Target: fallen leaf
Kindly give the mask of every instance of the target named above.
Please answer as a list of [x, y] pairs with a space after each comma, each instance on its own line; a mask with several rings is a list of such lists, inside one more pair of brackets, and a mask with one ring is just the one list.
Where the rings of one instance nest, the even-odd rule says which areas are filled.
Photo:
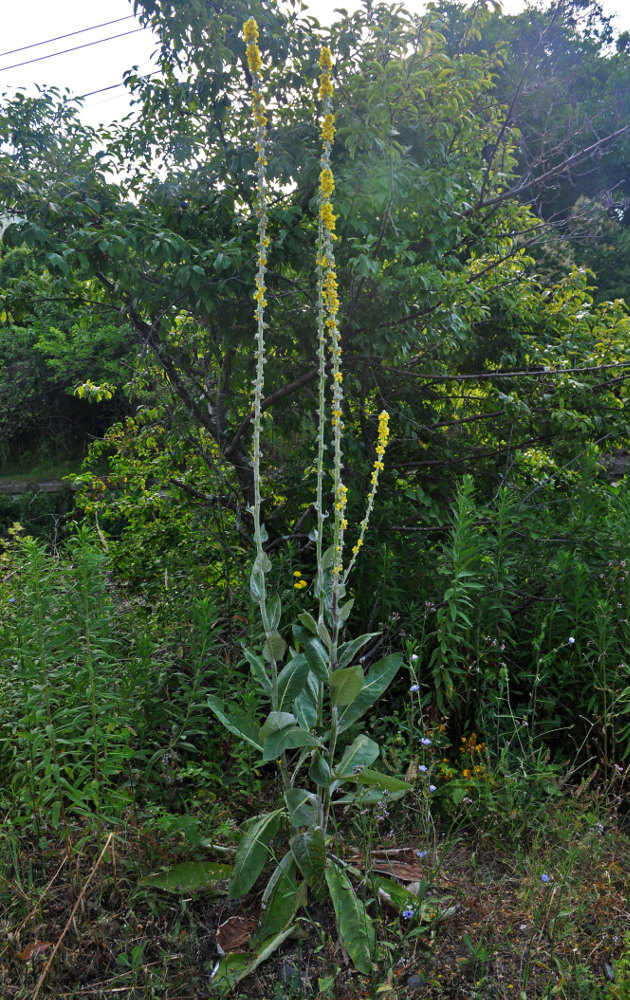
[[37, 958], [42, 953], [47, 949], [52, 946], [52, 942], [42, 941], [35, 941], [30, 944], [18, 954], [18, 958], [24, 961], [33, 960]]
[[259, 915], [240, 916], [236, 915], [230, 917], [219, 926], [216, 933], [217, 949], [221, 956], [236, 952], [244, 951], [251, 935], [259, 923]]

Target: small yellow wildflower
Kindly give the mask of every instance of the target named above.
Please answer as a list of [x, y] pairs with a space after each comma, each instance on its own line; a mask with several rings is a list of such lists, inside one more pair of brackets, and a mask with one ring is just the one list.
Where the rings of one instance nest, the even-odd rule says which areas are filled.
[[322, 124], [322, 139], [326, 142], [333, 142], [336, 129], [334, 123], [335, 119], [333, 114], [329, 113], [325, 117]]
[[320, 215], [324, 224], [330, 233], [334, 233], [335, 227], [336, 217], [333, 212], [331, 204], [327, 201], [320, 210]]

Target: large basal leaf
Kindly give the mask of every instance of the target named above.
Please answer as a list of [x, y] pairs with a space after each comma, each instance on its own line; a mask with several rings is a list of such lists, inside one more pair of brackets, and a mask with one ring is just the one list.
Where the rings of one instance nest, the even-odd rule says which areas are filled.
[[260, 731], [260, 725], [245, 718], [243, 714], [236, 709], [232, 709], [228, 715], [221, 700], [215, 696], [209, 695], [207, 701], [208, 706], [227, 730], [249, 743], [262, 753], [262, 742], [259, 735]]
[[249, 824], [236, 853], [233, 875], [230, 883], [228, 895], [230, 899], [237, 899], [244, 895], [252, 887], [262, 870], [267, 860], [269, 844], [276, 834], [282, 818], [285, 813], [285, 809], [278, 809], [271, 813], [262, 815]]
[[227, 887], [222, 888], [220, 884], [225, 882], [231, 877], [234, 867], [230, 864], [202, 861], [180, 863], [163, 871], [143, 877], [138, 883], [139, 886], [161, 890], [169, 893], [176, 894], [204, 891], [210, 889], [216, 892], [227, 892]]
[[277, 949], [293, 932], [294, 927], [290, 926], [281, 932], [262, 941], [257, 947], [254, 954], [248, 953], [238, 953], [226, 955], [214, 968], [211, 979], [211, 989], [219, 995], [227, 995], [237, 983], [251, 974], [258, 966], [269, 958]]
[[279, 711], [289, 711], [295, 699], [301, 692], [306, 682], [309, 671], [309, 665], [303, 654], [296, 654], [279, 673], [277, 684], [277, 707]]
[[312, 890], [314, 897], [320, 901], [325, 897], [325, 875], [326, 853], [324, 836], [322, 830], [318, 827], [314, 828], [294, 835], [290, 841], [291, 852], [303, 877]]
[[353, 703], [361, 691], [364, 679], [363, 668], [359, 665], [353, 666], [333, 671], [330, 676], [330, 684], [332, 691], [332, 703], [340, 706], [347, 706]]
[[339, 931], [346, 949], [356, 968], [365, 975], [370, 974], [375, 948], [375, 933], [372, 921], [366, 911], [364, 903], [358, 898], [346, 873], [332, 861], [326, 866], [325, 875], [336, 916]]
[[339, 714], [339, 733], [343, 732], [363, 715], [385, 691], [397, 673], [403, 661], [403, 655], [399, 653], [393, 653], [376, 662], [370, 669], [364, 681], [361, 691], [353, 703], [343, 708]]
[[282, 931], [290, 925], [296, 913], [306, 903], [306, 883], [297, 881], [297, 867], [293, 857], [289, 851], [283, 858], [271, 877], [263, 893], [260, 925], [251, 939], [251, 945], [254, 949], [257, 944]]
[[289, 811], [289, 818], [291, 825], [295, 827], [304, 826], [311, 826], [317, 824], [319, 817], [319, 810], [318, 799], [313, 793], [306, 790], [295, 788], [289, 788], [285, 793], [284, 797]]
[[358, 784], [374, 787], [391, 792], [404, 792], [408, 791], [413, 787], [408, 783], [392, 775], [384, 774], [369, 768], [364, 768], [354, 776]]

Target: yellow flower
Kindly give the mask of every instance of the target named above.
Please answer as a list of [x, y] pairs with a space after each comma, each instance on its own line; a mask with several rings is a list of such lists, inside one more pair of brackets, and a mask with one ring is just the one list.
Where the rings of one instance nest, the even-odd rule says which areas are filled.
[[334, 190], [334, 179], [332, 171], [330, 168], [324, 168], [320, 173], [320, 192], [326, 197], [330, 197]]
[[[332, 69], [332, 54], [330, 48], [326, 46], [323, 46], [320, 53], [319, 62], [319, 68], [323, 71], [329, 73]], [[254, 20], [254, 26], [256, 23]]]
[[326, 202], [322, 207], [320, 211], [321, 218], [329, 232], [334, 232], [336, 219], [330, 203]]
[[333, 114], [329, 113], [325, 117], [322, 124], [322, 137], [325, 142], [333, 142], [336, 129], [334, 125], [335, 118]]
[[253, 43], [257, 43], [259, 35], [257, 21], [253, 18], [251, 18], [243, 24], [243, 35], [244, 39], [247, 44]]

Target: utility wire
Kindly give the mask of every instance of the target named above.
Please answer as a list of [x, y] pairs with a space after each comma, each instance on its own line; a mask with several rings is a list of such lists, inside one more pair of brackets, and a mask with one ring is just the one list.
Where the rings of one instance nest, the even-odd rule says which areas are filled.
[[[125, 82], [123, 81], [116, 84], [101, 88], [94, 91], [80, 95], [75, 99], [80, 100], [114, 89], [125, 86]], [[139, 78], [146, 80], [159, 73], [161, 71], [157, 70], [153, 72], [143, 75]]]
[[144, 26], [123, 33], [76, 46], [72, 47], [68, 49], [42, 56], [5, 67], [0, 67], [0, 72], [11, 70], [17, 68], [65, 54], [81, 49], [113, 40], [145, 30]]
[[131, 19], [133, 19], [134, 15], [129, 15], [124, 17], [67, 33], [62, 35], [47, 39], [37, 43], [33, 43], [11, 50], [0, 53], [0, 59], [10, 55], [25, 51], [29, 49], [38, 47], [73, 36], [117, 23]]

